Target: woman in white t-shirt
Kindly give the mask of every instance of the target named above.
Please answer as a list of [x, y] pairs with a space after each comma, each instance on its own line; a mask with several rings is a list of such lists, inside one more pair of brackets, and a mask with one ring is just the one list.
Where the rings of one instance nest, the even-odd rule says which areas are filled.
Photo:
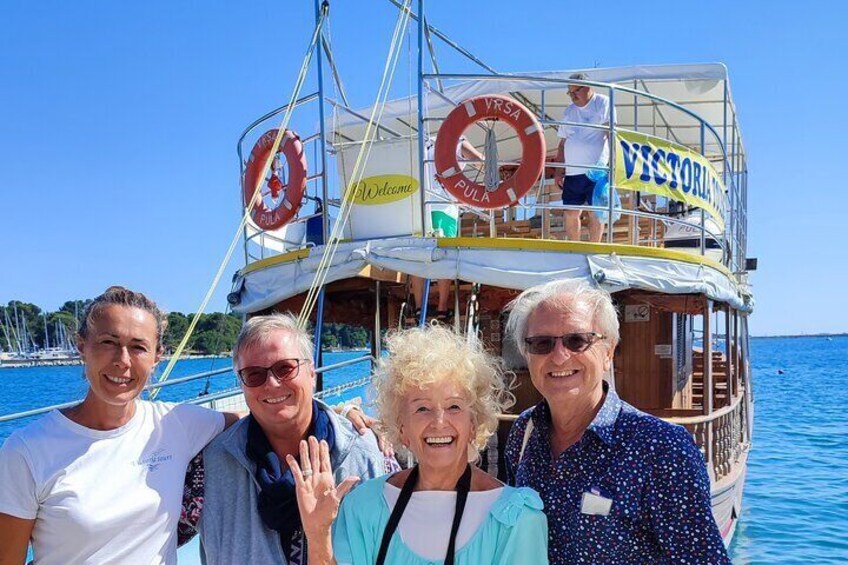
[[90, 389], [81, 403], [68, 409], [53, 412], [11, 435], [0, 450], [0, 563], [24, 563], [30, 541], [38, 564], [97, 563], [175, 563], [183, 484], [188, 462], [214, 437], [239, 417], [235, 414], [224, 414], [192, 405], [142, 401], [139, 397], [163, 352], [164, 314], [144, 294], [113, 286], [87, 306], [78, 335], [78, 345]]

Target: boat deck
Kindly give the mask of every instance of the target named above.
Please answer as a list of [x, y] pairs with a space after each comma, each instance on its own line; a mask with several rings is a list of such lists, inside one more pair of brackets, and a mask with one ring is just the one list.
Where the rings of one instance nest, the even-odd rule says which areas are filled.
[[[557, 205], [560, 191], [549, 185], [538, 201], [540, 205], [533, 216], [525, 219], [518, 219], [515, 209], [497, 215], [493, 221], [473, 214], [464, 214], [461, 223], [461, 236], [466, 237], [484, 237], [544, 239], [565, 240], [564, 219], [564, 207]], [[651, 217], [631, 215], [625, 212], [619, 220], [613, 223], [613, 235], [611, 243], [655, 247], [664, 247], [664, 237], [666, 229], [663, 211], [651, 213]], [[636, 197], [630, 193], [626, 193], [621, 196], [623, 210], [636, 210]], [[641, 211], [652, 210], [657, 200], [652, 196], [639, 198]], [[594, 212], [586, 211], [582, 216], [582, 225], [581, 240], [588, 241], [588, 214]]]

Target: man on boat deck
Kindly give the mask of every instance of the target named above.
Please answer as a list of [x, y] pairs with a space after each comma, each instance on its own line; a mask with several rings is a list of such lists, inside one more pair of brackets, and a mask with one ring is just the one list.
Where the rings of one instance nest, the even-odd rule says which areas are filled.
[[[556, 161], [565, 163], [565, 169], [557, 169], [555, 176], [555, 184], [562, 189], [562, 204], [571, 206], [591, 205], [595, 182], [586, 176], [587, 169], [597, 164], [607, 165], [609, 158], [608, 131], [579, 125], [560, 125], [556, 133], [560, 139]], [[573, 84], [568, 87], [568, 94], [573, 103], [565, 108], [562, 121], [591, 126], [609, 125], [611, 113], [610, 101], [607, 96], [594, 92], [590, 86]], [[580, 219], [582, 210], [566, 210], [564, 218], [566, 237], [571, 241], [580, 241], [581, 224]], [[588, 212], [590, 242], [601, 242], [604, 230], [604, 224], [595, 212]], [[589, 78], [583, 72], [570, 75], [570, 79], [584, 81]]]
[[511, 485], [532, 487], [540, 493], [549, 524], [549, 556], [551, 564], [652, 563], [730, 564], [727, 553], [711, 510], [710, 484], [703, 457], [685, 429], [639, 411], [619, 398], [603, 377], [610, 369], [619, 334], [618, 316], [607, 292], [579, 279], [547, 283], [524, 291], [512, 304], [507, 330], [525, 358], [532, 382], [545, 400], [521, 414], [511, 430], [505, 453], [507, 473]]
[[359, 435], [347, 420], [339, 416], [327, 405], [313, 398], [315, 379], [312, 356], [312, 340], [289, 313], [251, 318], [243, 327], [233, 348], [233, 367], [239, 378], [250, 414], [217, 437], [203, 452], [205, 468], [205, 501], [198, 528], [201, 538], [201, 556], [206, 564], [257, 563], [306, 564], [306, 545], [297, 505], [294, 479], [286, 464], [286, 455], [299, 456], [299, 443], [311, 435], [329, 444], [331, 461], [337, 483], [352, 475], [364, 480], [386, 474], [387, 464], [373, 434]]

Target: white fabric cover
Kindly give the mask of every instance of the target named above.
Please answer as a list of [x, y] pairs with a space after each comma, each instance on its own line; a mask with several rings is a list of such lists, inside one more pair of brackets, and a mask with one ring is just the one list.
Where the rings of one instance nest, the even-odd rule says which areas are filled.
[[[534, 72], [511, 73], [484, 80], [470, 79], [452, 83], [443, 93], [426, 92], [426, 114], [428, 118], [444, 118], [457, 102], [476, 96], [499, 93], [520, 93], [524, 99], [540, 106], [543, 92], [549, 116], [556, 120], [570, 101], [566, 93], [568, 76], [576, 72], [585, 73], [591, 82], [611, 83], [649, 93], [674, 102], [678, 102], [694, 110], [722, 136], [725, 116], [725, 84], [727, 88], [728, 128], [738, 126], [726, 67], [721, 62], [685, 65], [658, 65]], [[674, 130], [671, 140], [684, 145], [700, 148], [700, 130], [692, 127], [693, 118], [684, 112], [668, 107], [659, 106], [654, 110], [645, 107], [649, 101], [641, 98], [638, 116], [634, 111], [632, 95], [620, 92], [615, 101], [617, 124], [623, 128], [644, 130], [655, 122]], [[393, 100], [386, 104], [381, 123], [401, 135], [413, 135], [417, 124], [417, 97]], [[363, 139], [366, 121], [339, 110], [334, 117], [328, 118], [328, 127], [350, 139]], [[499, 143], [500, 159], [513, 159], [520, 153], [520, 144]], [[708, 133], [705, 140], [705, 152], [713, 156], [720, 151], [715, 137]], [[474, 146], [482, 141], [472, 128], [466, 132]], [[553, 131], [548, 130], [546, 137], [550, 148], [558, 141]], [[744, 153], [744, 148], [727, 147], [729, 153]], [[439, 122], [429, 122], [430, 134], [434, 134]], [[370, 109], [360, 109], [359, 115], [370, 115]], [[594, 91], [609, 94], [606, 88], [596, 87]], [[716, 163], [716, 168], [721, 172], [721, 163]], [[666, 136], [664, 129], [656, 133]]]
[[[749, 309], [738, 287], [723, 273], [711, 267], [663, 259], [622, 256], [611, 254], [586, 254], [547, 250], [467, 248], [440, 248], [435, 238], [395, 238], [378, 241], [342, 243], [327, 276], [326, 283], [353, 277], [367, 265], [432, 279], [458, 279], [489, 285], [520, 290], [553, 280], [568, 278], [578, 278], [597, 281], [612, 292], [632, 288], [636, 288], [672, 294], [704, 293], [711, 299], [728, 303], [737, 308]], [[306, 290], [310, 287], [323, 248], [313, 248], [307, 259], [284, 263], [237, 276], [235, 288], [243, 286], [240, 303], [232, 309], [239, 314], [259, 311]]]

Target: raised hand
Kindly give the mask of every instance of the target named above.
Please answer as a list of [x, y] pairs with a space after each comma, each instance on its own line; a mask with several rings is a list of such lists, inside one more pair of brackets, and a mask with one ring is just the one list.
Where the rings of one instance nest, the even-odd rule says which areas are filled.
[[337, 514], [342, 499], [359, 479], [358, 477], [348, 477], [340, 484], [336, 486], [330, 463], [329, 445], [324, 441], [318, 442], [315, 437], [310, 436], [307, 441], [300, 441], [300, 465], [292, 455], [287, 456], [287, 462], [294, 477], [299, 511], [304, 531], [310, 545], [316, 543], [320, 545], [329, 544], [331, 526]]

